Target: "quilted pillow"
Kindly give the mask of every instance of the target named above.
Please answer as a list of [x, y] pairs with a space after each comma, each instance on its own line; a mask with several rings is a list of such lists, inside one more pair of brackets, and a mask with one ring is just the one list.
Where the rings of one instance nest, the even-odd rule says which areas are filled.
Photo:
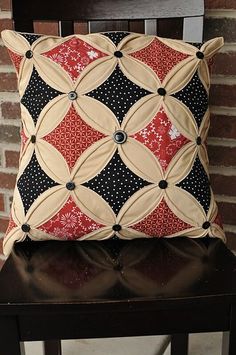
[[4, 252], [8, 256], [14, 242], [26, 239], [37, 240], [55, 239], [60, 240], [100, 240], [115, 237], [126, 239], [145, 237], [203, 237], [207, 235], [225, 239], [209, 180], [206, 141], [209, 124], [208, 93], [209, 89], [209, 72], [207, 62], [223, 45], [223, 38], [216, 38], [198, 46], [175, 40], [127, 32], [115, 32], [59, 37], [22, 33], [6, 30], [1, 35], [16, 69], [21, 103], [21, 116], [22, 120], [20, 166], [12, 205], [10, 223], [4, 239]]

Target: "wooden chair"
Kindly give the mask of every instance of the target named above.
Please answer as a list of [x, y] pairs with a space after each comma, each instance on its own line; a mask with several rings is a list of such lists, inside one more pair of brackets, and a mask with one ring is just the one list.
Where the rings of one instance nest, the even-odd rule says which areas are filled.
[[[188, 351], [188, 333], [218, 331], [229, 331], [224, 338], [222, 354], [236, 355], [236, 286], [235, 277], [236, 261], [233, 255], [220, 240], [213, 239], [193, 240], [177, 238], [172, 240], [143, 240], [128, 242], [115, 240], [103, 242], [48, 242], [18, 243], [0, 273], [0, 355], [19, 355], [24, 353], [22, 342], [40, 340], [45, 341], [45, 355], [61, 355], [60, 339], [76, 339], [171, 334], [171, 355], [186, 355]], [[128, 30], [136, 32], [156, 33], [159, 23], [155, 19], [183, 18], [183, 39], [192, 42], [202, 42], [204, 4], [202, 0], [116, 0], [79, 0], [49, 0], [13, 0], [13, 13], [16, 31], [33, 32], [33, 20], [60, 20], [60, 33], [64, 36], [74, 33], [74, 20], [82, 21], [81, 28], [92, 32], [106, 30]]]

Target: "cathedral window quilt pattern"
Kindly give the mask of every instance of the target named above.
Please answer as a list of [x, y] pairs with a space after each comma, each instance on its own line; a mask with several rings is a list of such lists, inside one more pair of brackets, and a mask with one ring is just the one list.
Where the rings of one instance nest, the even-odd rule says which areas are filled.
[[127, 32], [112, 32], [60, 37], [22, 33], [6, 30], [1, 35], [17, 72], [21, 107], [22, 137], [19, 169], [11, 211], [10, 222], [4, 240], [4, 252], [8, 256], [14, 243], [29, 238], [33, 240], [102, 240], [114, 237], [123, 239], [182, 236], [195, 238], [207, 236], [225, 239], [209, 178], [206, 140], [209, 127], [209, 115], [208, 100], [210, 83], [208, 61], [223, 46], [223, 39], [218, 37], [198, 46], [181, 41]]

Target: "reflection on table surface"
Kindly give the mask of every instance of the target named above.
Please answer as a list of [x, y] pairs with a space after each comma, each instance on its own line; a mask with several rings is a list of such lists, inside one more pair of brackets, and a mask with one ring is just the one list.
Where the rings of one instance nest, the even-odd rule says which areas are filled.
[[[37, 298], [55, 301], [70, 300], [116, 300], [136, 298], [155, 298], [188, 296], [209, 292], [217, 292], [218, 284], [224, 282], [226, 288], [230, 286], [230, 280], [225, 280], [225, 273], [235, 262], [235, 258], [220, 240], [207, 238], [201, 239], [191, 239], [182, 237], [170, 239], [137, 239], [130, 241], [115, 240], [79, 242], [28, 242], [16, 244], [10, 260], [16, 271], [17, 276], [13, 275], [12, 286], [18, 289], [18, 298], [27, 299], [37, 302]], [[11, 295], [14, 299], [14, 290]], [[3, 269], [3, 273], [8, 271]]]

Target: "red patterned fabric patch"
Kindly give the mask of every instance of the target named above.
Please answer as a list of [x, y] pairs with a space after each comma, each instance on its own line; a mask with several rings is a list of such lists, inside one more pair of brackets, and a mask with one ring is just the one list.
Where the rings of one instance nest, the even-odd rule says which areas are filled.
[[75, 203], [70, 196], [66, 203], [60, 211], [53, 217], [49, 221], [37, 228], [41, 230], [56, 237], [67, 240], [75, 240], [81, 237], [86, 234], [90, 233], [103, 227], [104, 226], [96, 222], [82, 212]]
[[21, 142], [21, 149], [23, 152], [26, 143], [28, 139], [28, 138], [25, 134], [24, 130], [22, 128], [20, 132]]
[[173, 157], [182, 146], [186, 144], [189, 140], [180, 133], [176, 128], [170, 121], [162, 108], [156, 115], [150, 123], [144, 128], [132, 136], [143, 144], [152, 151], [159, 161], [163, 169], [165, 170]]
[[54, 130], [44, 137], [45, 140], [59, 150], [67, 162], [70, 169], [72, 169], [80, 155], [90, 146], [97, 141], [105, 136], [91, 127], [86, 123], [82, 119], [77, 113], [75, 109], [72, 104], [69, 110], [65, 117], [62, 121]]
[[143, 232], [148, 235], [154, 237], [154, 236], [159, 237], [167, 236], [181, 231], [193, 227], [178, 218], [170, 209], [163, 199], [161, 202], [148, 216], [138, 223], [130, 227], [138, 231]]
[[69, 74], [73, 81], [75, 81], [83, 70], [84, 70], [86, 66], [95, 60], [100, 58], [106, 56], [106, 54], [91, 46], [87, 43], [78, 38], [74, 37], [67, 41], [57, 46], [51, 50], [47, 52], [43, 53], [43, 55], [49, 58], [58, 64]]
[[216, 217], [213, 222], [214, 223], [218, 225], [219, 226], [221, 226], [219, 227], [223, 229], [223, 226], [220, 214], [218, 213]]
[[19, 73], [20, 67], [21, 62], [23, 58], [24, 57], [17, 54], [9, 49], [8, 50], [9, 54], [12, 62], [16, 69], [17, 73]]
[[7, 235], [13, 228], [17, 227], [17, 226], [13, 220], [12, 215], [10, 214], [8, 227], [6, 233]]
[[160, 41], [156, 37], [148, 46], [138, 51], [131, 53], [130, 55], [135, 58], [143, 62], [147, 65], [152, 68], [157, 75], [161, 82], [162, 82], [170, 70], [181, 61], [189, 57], [189, 55], [179, 52], [166, 45]]

